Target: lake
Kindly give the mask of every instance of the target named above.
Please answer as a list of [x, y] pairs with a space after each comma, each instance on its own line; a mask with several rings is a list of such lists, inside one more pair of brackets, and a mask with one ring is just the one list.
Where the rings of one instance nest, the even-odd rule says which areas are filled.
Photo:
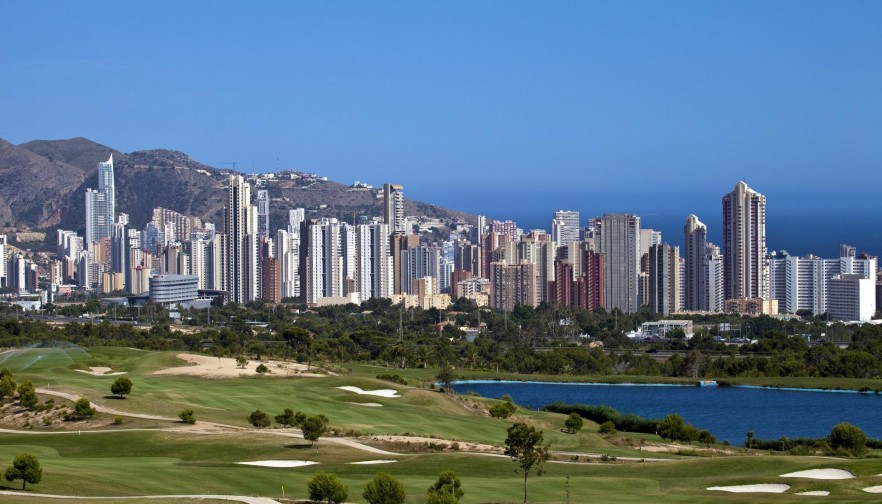
[[768, 439], [827, 436], [835, 424], [845, 421], [860, 427], [872, 438], [882, 438], [882, 395], [840, 391], [823, 391], [812, 389], [783, 389], [739, 386], [735, 387], [706, 387], [670, 385], [515, 382], [480, 380], [458, 382], [454, 387], [457, 393], [475, 392], [485, 397], [499, 398], [505, 394], [510, 395], [516, 404], [538, 410], [555, 401], [610, 406], [624, 414], [633, 413], [643, 417], [660, 419], [671, 413], [679, 413], [688, 422], [699, 428], [708, 430], [721, 441], [725, 440], [737, 445], [743, 445], [748, 431], [753, 431], [757, 438]]

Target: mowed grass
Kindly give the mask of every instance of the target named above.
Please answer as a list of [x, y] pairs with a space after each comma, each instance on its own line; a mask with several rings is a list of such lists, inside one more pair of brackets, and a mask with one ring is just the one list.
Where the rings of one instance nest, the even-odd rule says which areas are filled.
[[[34, 488], [34, 492], [98, 496], [130, 495], [221, 494], [280, 496], [284, 485], [287, 497], [306, 498], [305, 483], [317, 469], [336, 473], [350, 488], [349, 502], [360, 502], [363, 485], [378, 471], [389, 471], [404, 481], [411, 503], [425, 502], [425, 490], [443, 470], [452, 469], [461, 477], [466, 493], [464, 503], [522, 502], [523, 480], [510, 459], [446, 451], [385, 457], [320, 440], [316, 449], [304, 441], [279, 435], [280, 431], [245, 430], [234, 433], [212, 434], [143, 431], [0, 434], [0, 469], [21, 451], [37, 454], [44, 466], [44, 481]], [[326, 414], [335, 428], [357, 430], [366, 434], [415, 434], [501, 445], [511, 420], [491, 419], [482, 413], [488, 400], [454, 401], [439, 392], [421, 388], [405, 387], [372, 378], [382, 372], [403, 374], [412, 384], [431, 376], [432, 370], [394, 370], [358, 365], [351, 375], [319, 378], [255, 377], [224, 379], [152, 375], [155, 370], [182, 364], [174, 352], [149, 352], [118, 348], [72, 349], [36, 349], [0, 354], [0, 367], [8, 367], [19, 381], [29, 378], [38, 386], [85, 396], [94, 402], [127, 412], [176, 417], [181, 408], [194, 408], [198, 420], [247, 426], [247, 413], [261, 408], [272, 416], [287, 407], [310, 414]], [[830, 490], [829, 502], [876, 502], [878, 498], [860, 489], [882, 483], [882, 460], [841, 460], [788, 456], [701, 457], [689, 458], [669, 456], [676, 461], [621, 464], [587, 463], [547, 463], [544, 477], [530, 476], [530, 502], [552, 503], [571, 502], [674, 502], [802, 502], [811, 498], [791, 495], [797, 491]], [[641, 457], [650, 455], [625, 447], [612, 446], [589, 421], [579, 435], [561, 433], [564, 415], [518, 410], [516, 417], [542, 428], [553, 450]], [[127, 372], [134, 384], [132, 395], [123, 400], [108, 397], [114, 376], [93, 376], [73, 370], [86, 366], [104, 366]], [[780, 473], [819, 467], [838, 467], [853, 471], [860, 479], [840, 481], [782, 480]], [[794, 486], [786, 495], [731, 494], [705, 491], [706, 486], [784, 482]], [[235, 462], [274, 459], [318, 461], [318, 466], [283, 469], [240, 466]], [[403, 398], [362, 396], [335, 388], [350, 384], [365, 389], [392, 388], [401, 391]], [[379, 465], [352, 465], [348, 462], [395, 458], [399, 463]], [[38, 500], [3, 496], [3, 502], [30, 502], [40, 504]], [[378, 408], [352, 405], [371, 401], [384, 405]], [[162, 428], [162, 421], [148, 424]]]
[[[354, 460], [387, 459], [394, 457], [357, 453], [326, 443], [312, 449], [307, 443], [264, 434], [206, 435], [197, 436], [163, 432], [120, 432], [116, 433], [0, 435], [0, 460], [10, 460], [16, 453], [29, 452], [38, 456], [44, 467], [44, 479], [33, 492], [96, 496], [196, 494], [220, 494], [280, 496], [284, 485], [288, 497], [305, 498], [305, 483], [316, 470], [335, 472], [350, 488], [350, 502], [365, 502], [359, 495], [365, 483], [378, 471], [387, 471], [404, 481], [410, 502], [424, 502], [425, 490], [443, 470], [451, 469], [461, 476], [466, 493], [463, 503], [518, 502], [522, 500], [522, 478], [514, 472], [515, 465], [509, 459], [457, 453], [425, 454], [397, 458], [401, 462], [375, 466], [346, 464]], [[568, 489], [571, 502], [674, 502], [803, 502], [806, 498], [793, 495], [730, 495], [705, 490], [706, 486], [784, 482], [794, 486], [788, 494], [815, 489], [830, 490], [834, 502], [877, 502], [879, 497], [861, 492], [861, 488], [882, 483], [878, 460], [841, 461], [794, 457], [753, 456], [639, 464], [546, 464], [546, 475], [529, 477], [531, 502], [544, 503], [565, 502]], [[853, 471], [859, 479], [822, 482], [779, 478], [782, 473], [816, 467], [837, 467]], [[318, 461], [320, 465], [290, 469], [251, 467], [234, 464], [239, 461], [278, 459]]]

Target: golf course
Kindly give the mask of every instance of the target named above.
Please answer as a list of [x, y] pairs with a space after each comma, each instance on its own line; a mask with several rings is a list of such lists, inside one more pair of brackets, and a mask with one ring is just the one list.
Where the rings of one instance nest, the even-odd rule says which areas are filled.
[[[444, 470], [453, 470], [462, 482], [463, 503], [523, 502], [523, 474], [513, 460], [503, 454], [507, 428], [518, 421], [539, 429], [551, 452], [542, 475], [529, 474], [529, 503], [580, 503], [805, 502], [813, 499], [828, 502], [878, 502], [879, 495], [865, 490], [882, 485], [882, 461], [873, 450], [864, 458], [794, 456], [720, 445], [675, 444], [651, 434], [598, 434], [598, 425], [589, 421], [574, 435], [563, 428], [567, 415], [518, 408], [509, 418], [491, 418], [487, 408], [501, 401], [446, 393], [433, 384], [437, 368], [398, 369], [364, 363], [307, 365], [288, 362], [249, 360], [245, 362], [203, 354], [70, 345], [14, 349], [0, 353], [0, 368], [8, 368], [17, 383], [32, 381], [42, 408], [27, 410], [7, 397], [0, 427], [0, 468], [6, 468], [19, 453], [36, 455], [43, 469], [42, 481], [21, 491], [21, 482], [4, 482], [2, 502], [39, 504], [60, 501], [58, 496], [79, 497], [82, 503], [132, 503], [229, 502], [225, 496], [244, 502], [292, 502], [308, 500], [307, 483], [316, 471], [334, 473], [349, 489], [348, 502], [364, 502], [362, 488], [377, 472], [388, 472], [404, 484], [409, 504], [426, 502], [426, 491]], [[277, 424], [257, 429], [248, 419], [258, 409], [272, 418], [286, 410], [327, 417], [328, 430], [314, 443], [304, 438], [299, 429]], [[97, 411], [90, 418], [63, 418], [79, 398], [86, 398]], [[123, 396], [111, 394], [111, 385], [122, 376], [132, 381], [131, 392]], [[398, 374], [407, 385], [375, 377], [384, 374]], [[195, 423], [184, 423], [178, 415], [192, 409]], [[708, 490], [743, 485], [772, 485], [737, 489]], [[798, 495], [807, 492], [830, 492], [825, 496]], [[840, 480], [827, 475], [834, 468]]]

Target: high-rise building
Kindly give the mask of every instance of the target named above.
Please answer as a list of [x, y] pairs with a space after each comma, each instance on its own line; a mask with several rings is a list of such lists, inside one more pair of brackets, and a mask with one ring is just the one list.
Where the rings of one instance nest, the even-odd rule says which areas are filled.
[[494, 308], [506, 311], [512, 311], [516, 305], [536, 306], [535, 291], [535, 275], [534, 271], [535, 265], [526, 262], [515, 265], [509, 265], [503, 261], [490, 264], [490, 304]]
[[652, 245], [649, 250], [649, 295], [648, 306], [652, 312], [666, 316], [678, 310], [680, 301], [680, 280], [679, 251], [678, 247], [665, 244]]
[[357, 253], [356, 278], [356, 287], [362, 299], [377, 298], [388, 298], [392, 295], [394, 277], [393, 272], [393, 263], [390, 246], [389, 225], [384, 223], [358, 225], [356, 235]]
[[305, 220], [305, 208], [295, 208], [289, 210], [288, 219], [288, 224], [287, 231], [290, 233], [295, 233], [299, 235], [301, 223]]
[[617, 308], [626, 313], [633, 313], [639, 310], [638, 279], [640, 271], [640, 217], [632, 214], [606, 214], [597, 221], [599, 251], [604, 257], [605, 306], [608, 311]]
[[85, 244], [88, 248], [91, 243], [102, 238], [109, 238], [111, 234], [111, 227], [115, 220], [115, 195], [113, 161], [112, 153], [107, 161], [98, 163], [98, 190], [87, 189], [85, 197], [86, 211], [86, 228]]
[[875, 280], [863, 277], [857, 274], [841, 274], [833, 277], [829, 282], [828, 311], [830, 318], [834, 320], [867, 322], [871, 320], [876, 311]]
[[[353, 229], [347, 224], [341, 223], [335, 219], [323, 219], [319, 221], [306, 219], [301, 225], [300, 236], [301, 240], [299, 265], [300, 291], [302, 302], [315, 305], [319, 299], [327, 297], [342, 297], [348, 294], [347, 279], [354, 277], [355, 261], [355, 243]], [[353, 264], [347, 272], [349, 262]]]
[[259, 290], [258, 261], [258, 245], [256, 231], [256, 211], [251, 202], [251, 187], [241, 175], [229, 175], [228, 202], [225, 212], [225, 230], [227, 250], [226, 259], [227, 286], [230, 302], [244, 304], [257, 298]]
[[553, 213], [552, 224], [552, 241], [559, 247], [568, 245], [570, 243], [580, 241], [580, 213], [577, 211], [571, 211], [559, 210]]
[[708, 242], [706, 250], [707, 268], [707, 284], [708, 288], [707, 297], [707, 301], [708, 311], [715, 312], [722, 312], [724, 307], [723, 286], [723, 260], [718, 246]]
[[383, 187], [384, 203], [384, 223], [389, 225], [390, 232], [407, 234], [405, 219], [403, 185], [385, 183]]
[[289, 224], [289, 230], [279, 229], [276, 234], [274, 242], [275, 248], [275, 257], [279, 260], [280, 268], [280, 285], [282, 298], [296, 298], [300, 296], [299, 257], [300, 237], [299, 224], [296, 232], [290, 231], [292, 224]]
[[684, 226], [685, 261], [685, 309], [689, 311], [708, 311], [708, 288], [707, 257], [707, 227], [694, 215], [689, 215]]
[[267, 190], [257, 190], [257, 227], [258, 241], [262, 238], [271, 238], [269, 222], [269, 202], [269, 194]]
[[747, 299], [767, 298], [766, 286], [767, 282], [765, 217], [766, 201], [765, 196], [749, 188], [745, 182], [739, 181], [733, 191], [722, 198], [723, 220], [724, 299], [748, 298]]
[[7, 235], [3, 234], [0, 234], [0, 288], [9, 286], [9, 282], [7, 264], [7, 253], [6, 249], [7, 243]]

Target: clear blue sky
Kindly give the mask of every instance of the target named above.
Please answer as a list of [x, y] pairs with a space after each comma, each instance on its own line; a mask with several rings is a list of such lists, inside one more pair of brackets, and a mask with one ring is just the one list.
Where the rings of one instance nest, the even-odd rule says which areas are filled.
[[[834, 187], [867, 195], [882, 180], [882, 1], [641, 1], [293, 2], [34, 2], [3, 0], [0, 6], [0, 136], [13, 142], [83, 136], [125, 151], [161, 147], [181, 150], [210, 165], [237, 160], [240, 169], [266, 171], [279, 167], [319, 172], [341, 182], [404, 183], [408, 197], [484, 211], [476, 195], [491, 190], [522, 210], [541, 201], [549, 216], [556, 207], [581, 209], [585, 214], [624, 211], [719, 212], [719, 199], [741, 178], [774, 200], [799, 208], [802, 195], [817, 195]], [[854, 206], [854, 196], [838, 198]]]

